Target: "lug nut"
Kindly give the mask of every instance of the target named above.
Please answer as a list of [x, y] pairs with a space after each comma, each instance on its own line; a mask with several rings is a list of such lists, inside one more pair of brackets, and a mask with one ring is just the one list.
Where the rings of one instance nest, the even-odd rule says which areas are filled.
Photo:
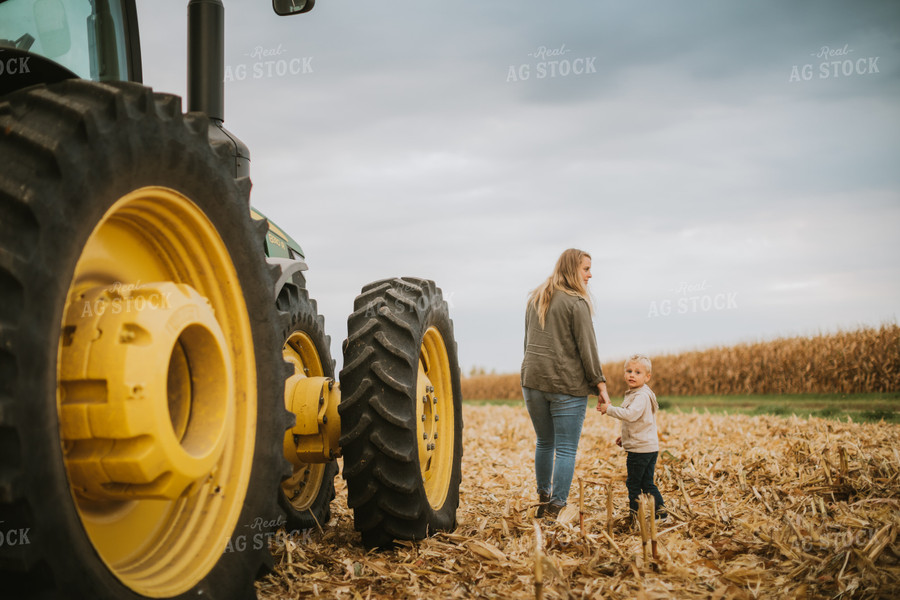
[[426, 431], [424, 434], [423, 432], [423, 440], [427, 440], [428, 439], [428, 435]]
[[422, 422], [425, 422], [426, 420], [426, 415], [424, 414], [423, 413], [421, 418]]

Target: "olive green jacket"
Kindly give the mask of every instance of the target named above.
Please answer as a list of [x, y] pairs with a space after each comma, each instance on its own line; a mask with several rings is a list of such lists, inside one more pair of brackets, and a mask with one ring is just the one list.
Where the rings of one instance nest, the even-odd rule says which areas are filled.
[[541, 328], [538, 313], [530, 301], [526, 310], [524, 356], [521, 371], [521, 386], [551, 393], [560, 393], [575, 396], [598, 395], [598, 383], [604, 381], [588, 302], [584, 298], [559, 291], [552, 294], [545, 320], [545, 327]]

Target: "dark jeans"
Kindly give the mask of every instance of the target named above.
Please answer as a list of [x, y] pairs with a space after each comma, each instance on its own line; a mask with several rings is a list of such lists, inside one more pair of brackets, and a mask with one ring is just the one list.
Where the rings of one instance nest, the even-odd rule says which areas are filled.
[[654, 498], [656, 510], [660, 511], [664, 506], [664, 501], [654, 482], [655, 468], [658, 452], [644, 453], [628, 452], [626, 460], [627, 475], [626, 482], [629, 498], [629, 507], [632, 512], [638, 512], [638, 498], [643, 493], [651, 494]]

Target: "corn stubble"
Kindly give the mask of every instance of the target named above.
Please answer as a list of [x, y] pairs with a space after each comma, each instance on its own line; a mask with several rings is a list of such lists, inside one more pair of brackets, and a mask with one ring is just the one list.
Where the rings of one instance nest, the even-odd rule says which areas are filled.
[[555, 523], [536, 521], [533, 464], [534, 433], [522, 406], [465, 406], [465, 449], [458, 529], [414, 543], [405, 543], [392, 550], [367, 553], [354, 530], [340, 479], [331, 523], [304, 539], [297, 535], [276, 547], [276, 572], [258, 584], [260, 599], [309, 597], [348, 598], [776, 598], [893, 598], [900, 587], [900, 494], [900, 425], [880, 423], [860, 424], [814, 419], [660, 413], [661, 451], [656, 477], [670, 517], [663, 521], [650, 521], [651, 507], [645, 507], [643, 529], [628, 516], [624, 452], [613, 444], [620, 424], [589, 409], [568, 505]]

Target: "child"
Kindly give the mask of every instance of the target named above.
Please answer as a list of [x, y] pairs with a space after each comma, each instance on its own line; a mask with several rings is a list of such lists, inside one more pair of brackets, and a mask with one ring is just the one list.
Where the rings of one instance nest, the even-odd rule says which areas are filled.
[[629, 507], [633, 515], [638, 511], [638, 499], [641, 493], [649, 493], [654, 497], [658, 518], [663, 519], [667, 516], [664, 506], [664, 501], [654, 482], [655, 467], [659, 449], [656, 420], [655, 416], [659, 408], [655, 394], [647, 385], [651, 376], [651, 361], [647, 356], [635, 354], [625, 362], [624, 375], [628, 389], [625, 394], [621, 407], [614, 407], [607, 403], [598, 403], [597, 410], [622, 421], [621, 435], [615, 442], [627, 451], [626, 467], [627, 471], [626, 485], [629, 496]]

